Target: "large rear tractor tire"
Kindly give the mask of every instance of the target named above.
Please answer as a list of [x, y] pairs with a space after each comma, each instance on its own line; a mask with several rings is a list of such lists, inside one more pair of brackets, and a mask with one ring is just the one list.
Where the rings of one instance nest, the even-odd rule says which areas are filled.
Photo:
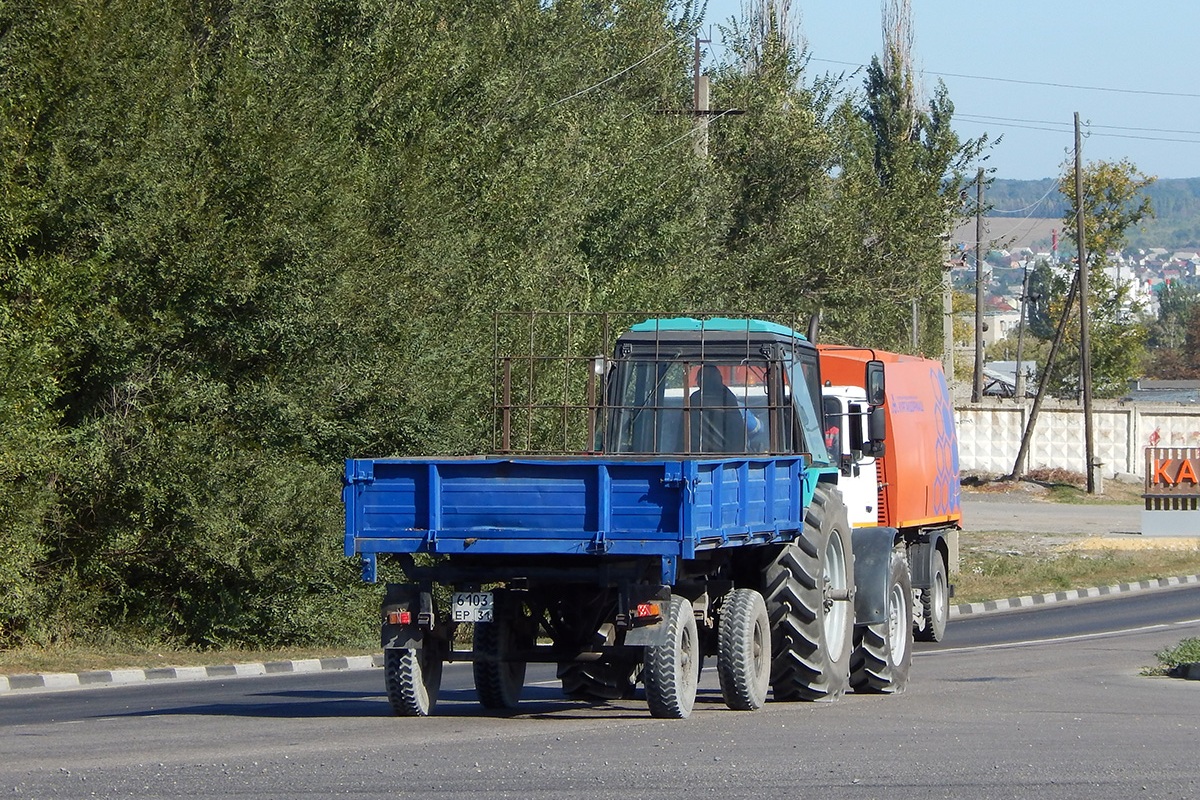
[[851, 658], [851, 685], [856, 692], [883, 693], [902, 693], [908, 683], [912, 654], [912, 641], [913, 595], [909, 570], [903, 549], [892, 550], [889, 579], [886, 597], [886, 619], [880, 623], [855, 627], [855, 649]]
[[771, 685], [775, 700], [833, 701], [844, 695], [848, 684], [853, 622], [853, 573], [850, 531], [844, 504], [836, 488], [819, 483], [806, 515], [801, 538], [779, 550], [766, 569], [765, 599], [771, 626], [772, 654]]
[[721, 607], [718, 631], [718, 672], [722, 694], [728, 707], [737, 710], [756, 710], [764, 705], [770, 682], [771, 648], [770, 622], [761, 593], [751, 589], [736, 589], [728, 595]]
[[424, 647], [413, 649], [388, 649], [384, 650], [385, 672], [385, 683], [388, 700], [394, 713], [398, 716], [428, 716], [436, 705], [442, 676], [442, 660], [434, 647]]
[[645, 647], [643, 674], [646, 697], [652, 717], [681, 719], [690, 716], [696, 698], [701, 654], [697, 627], [691, 603], [682, 597], [672, 595], [664, 622], [667, 627], [665, 639], [661, 644]]
[[921, 590], [920, 594], [923, 624], [914, 630], [915, 638], [920, 641], [940, 642], [944, 640], [949, 611], [949, 584], [945, 559], [941, 553], [937, 552], [933, 559], [930, 588]]

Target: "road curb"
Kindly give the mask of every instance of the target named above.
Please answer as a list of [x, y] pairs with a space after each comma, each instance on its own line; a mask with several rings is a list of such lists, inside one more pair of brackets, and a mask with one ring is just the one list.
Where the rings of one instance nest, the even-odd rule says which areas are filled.
[[1163, 578], [1138, 582], [1036, 595], [1029, 595], [1013, 598], [977, 603], [953, 605], [950, 610], [950, 618], [976, 616], [1021, 609], [1026, 609], [1049, 604], [1095, 598], [1135, 592], [1161, 589], [1187, 585], [1200, 584], [1200, 574], [1187, 576]]
[[94, 670], [75, 673], [40, 673], [0, 676], [0, 694], [31, 690], [49, 690], [78, 688], [102, 685], [124, 685], [177, 680], [195, 681], [209, 679], [243, 677], [291, 673], [307, 673], [371, 669], [382, 666], [382, 654], [278, 661], [192, 667], [174, 667], [139, 669]]
[[[371, 669], [382, 667], [382, 654], [370, 655], [195, 667], [175, 667], [140, 669], [95, 670], [76, 673], [41, 673], [0, 676], [0, 695], [26, 691], [71, 689], [102, 685], [125, 685], [174, 680], [198, 680], [292, 673], [306, 673]], [[1065, 602], [1188, 585], [1200, 584], [1200, 574], [1083, 589], [950, 606], [950, 619], [972, 617]], [[1200, 681], [1200, 665], [1192, 664], [1184, 677]]]

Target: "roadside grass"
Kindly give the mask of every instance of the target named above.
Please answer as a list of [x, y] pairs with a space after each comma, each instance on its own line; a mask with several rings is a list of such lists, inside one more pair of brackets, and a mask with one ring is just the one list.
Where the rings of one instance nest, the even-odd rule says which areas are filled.
[[1025, 552], [998, 552], [986, 541], [978, 543], [963, 542], [960, 549], [960, 573], [951, 577], [956, 589], [952, 603], [969, 603], [1157, 579], [1166, 577], [1200, 574], [1200, 549], [1182, 550], [1148, 549], [1129, 550], [1107, 549], [1082, 551], [1073, 549], [1063, 550], [1047, 547]]
[[1183, 639], [1179, 644], [1172, 648], [1165, 649], [1155, 654], [1159, 664], [1155, 667], [1146, 668], [1142, 674], [1149, 675], [1166, 676], [1175, 668], [1183, 664], [1200, 663], [1200, 637]]

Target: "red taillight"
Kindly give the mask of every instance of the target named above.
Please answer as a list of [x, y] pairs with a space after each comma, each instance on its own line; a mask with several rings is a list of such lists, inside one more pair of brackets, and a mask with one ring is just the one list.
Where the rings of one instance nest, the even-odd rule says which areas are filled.
[[639, 619], [652, 618], [661, 617], [661, 608], [658, 603], [649, 602], [638, 604], [634, 615]]
[[396, 625], [410, 625], [412, 622], [412, 613], [408, 610], [395, 610], [388, 612], [387, 619], [389, 624]]

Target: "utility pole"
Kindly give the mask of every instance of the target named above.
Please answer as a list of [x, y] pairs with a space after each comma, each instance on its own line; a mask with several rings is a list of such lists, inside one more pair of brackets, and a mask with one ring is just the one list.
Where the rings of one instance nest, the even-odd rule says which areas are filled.
[[1095, 462], [1092, 411], [1092, 384], [1088, 306], [1089, 302], [1088, 278], [1089, 274], [1085, 241], [1085, 223], [1081, 148], [1082, 140], [1079, 113], [1074, 113], [1075, 153], [1076, 233], [1079, 265], [1080, 325], [1081, 375], [1086, 459], [1085, 466], [1088, 494], [1096, 494], [1095, 472], [1098, 466]]
[[983, 375], [984, 355], [983, 348], [984, 270], [982, 252], [983, 226], [983, 188], [984, 170], [979, 168], [977, 175], [975, 265], [976, 269], [975, 282], [975, 343], [972, 403], [981, 403], [983, 389]]
[[953, 304], [953, 287], [952, 278], [953, 262], [948, 259], [943, 268], [942, 280], [943, 332], [943, 371], [950, 386], [954, 384], [954, 369]]
[[698, 33], [695, 36], [694, 63], [694, 96], [693, 108], [696, 130], [696, 134], [694, 138], [694, 148], [697, 156], [705, 157], [708, 153], [708, 130], [710, 103], [709, 81], [707, 75], [701, 75], [701, 44], [707, 44], [712, 40], [701, 40]]
[[1016, 359], [1015, 387], [1014, 392], [1016, 399], [1020, 402], [1025, 401], [1025, 379], [1023, 365], [1023, 341], [1027, 310], [1028, 292], [1028, 264], [1026, 260], [1023, 272], [1022, 290], [1020, 300], [1020, 315], [1018, 329], [1018, 337]]
[[911, 342], [913, 354], [919, 354], [919, 341], [920, 337], [919, 320], [919, 303], [917, 297], [911, 298]]
[[1062, 341], [1079, 285], [1078, 274], [1073, 278], [1047, 359], [1045, 369], [1041, 378], [1030, 412], [1012, 472], [1006, 479], [1013, 480], [1020, 479], [1024, 473], [1024, 466], [1040, 410], [1057, 354]]

